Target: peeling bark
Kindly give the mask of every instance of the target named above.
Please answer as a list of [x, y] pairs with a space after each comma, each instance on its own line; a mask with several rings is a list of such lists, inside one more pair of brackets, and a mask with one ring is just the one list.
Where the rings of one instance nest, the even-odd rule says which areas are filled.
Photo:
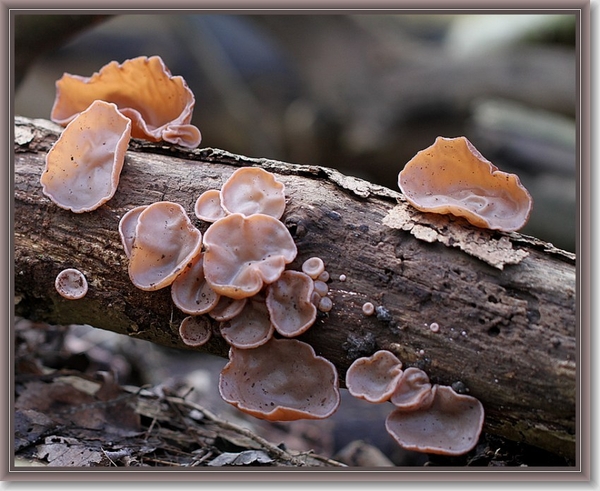
[[[118, 235], [118, 221], [130, 208], [166, 199], [183, 205], [202, 232], [208, 227], [193, 217], [194, 200], [205, 190], [219, 187], [238, 166], [258, 165], [273, 173], [285, 184], [288, 203], [283, 219], [298, 246], [298, 257], [290, 266], [297, 270], [307, 257], [321, 256], [330, 275], [329, 294], [335, 304], [331, 312], [319, 315], [316, 323], [300, 337], [337, 366], [342, 382], [348, 365], [359, 356], [367, 356], [379, 349], [389, 349], [407, 365], [424, 369], [434, 383], [464, 387], [482, 402], [486, 411], [485, 431], [539, 447], [574, 460], [576, 453], [577, 343], [575, 256], [529, 236], [479, 229], [453, 217], [425, 215], [412, 209], [399, 193], [320, 166], [305, 166], [245, 157], [210, 148], [189, 151], [160, 144], [131, 142], [115, 198], [91, 213], [75, 214], [59, 208], [42, 194], [39, 181], [46, 153], [61, 131], [46, 121], [17, 118], [15, 127], [14, 228], [14, 261], [15, 315], [56, 324], [86, 324], [171, 347], [189, 349], [179, 338], [178, 327], [185, 315], [173, 307], [169, 288], [150, 293], [136, 289], [128, 278], [126, 257]], [[64, 268], [76, 267], [87, 276], [89, 292], [82, 300], [66, 301], [53, 289], [55, 276]], [[227, 357], [228, 346], [216, 336], [201, 349]], [[361, 309], [367, 300], [376, 305], [376, 315], [366, 316]], [[435, 321], [440, 327], [437, 333], [428, 327]]]

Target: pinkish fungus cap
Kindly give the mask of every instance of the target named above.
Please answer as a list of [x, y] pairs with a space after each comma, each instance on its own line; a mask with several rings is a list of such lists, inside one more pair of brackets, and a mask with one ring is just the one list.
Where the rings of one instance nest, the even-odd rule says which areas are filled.
[[208, 312], [208, 315], [215, 320], [220, 321], [226, 321], [232, 319], [241, 313], [246, 303], [247, 298], [237, 299], [221, 296], [218, 303], [212, 310]]
[[381, 403], [387, 401], [393, 393], [398, 382], [403, 374], [401, 361], [392, 353], [386, 350], [380, 350], [369, 357], [362, 357], [355, 360], [350, 366], [347, 371], [345, 380], [349, 393], [355, 397], [374, 403]]
[[89, 78], [65, 73], [56, 83], [56, 95], [50, 118], [55, 122], [64, 126], [96, 100], [101, 100], [116, 104], [123, 115], [132, 120], [132, 137], [153, 141], [161, 140], [191, 148], [197, 147], [201, 141], [200, 131], [191, 122], [195, 101], [194, 95], [182, 77], [172, 75], [160, 57], [156, 56], [149, 57], [141, 56], [119, 64], [115, 61], [111, 62]]
[[523, 227], [530, 217], [533, 202], [529, 193], [522, 185], [518, 176], [500, 171], [479, 152], [465, 137], [449, 138], [438, 137], [433, 145], [419, 152], [410, 160], [399, 174], [398, 185], [408, 201], [420, 211], [461, 216], [478, 227], [507, 231], [514, 231]]
[[322, 419], [331, 416], [339, 406], [340, 400], [337, 371], [332, 363], [323, 357], [317, 356], [310, 345], [295, 339], [279, 339], [273, 338], [265, 344], [253, 349], [242, 350], [232, 347], [229, 354], [229, 361], [220, 374], [219, 389], [222, 398], [242, 411], [258, 418], [273, 421], [289, 421], [301, 419]]
[[130, 257], [136, 230], [138, 219], [141, 212], [147, 208], [146, 204], [141, 206], [138, 206], [126, 212], [120, 220], [118, 230], [125, 253], [128, 258]]
[[171, 285], [171, 295], [175, 306], [185, 313], [192, 315], [199, 315], [207, 313], [215, 307], [219, 301], [220, 297], [207, 283], [204, 276], [203, 263], [203, 254], [198, 252], [187, 264]]
[[423, 407], [428, 407], [431, 403], [433, 399], [433, 393], [431, 384], [428, 375], [421, 369], [414, 367], [409, 367], [404, 372], [391, 396], [390, 401], [401, 410], [410, 411]]
[[45, 166], [40, 180], [44, 194], [60, 207], [78, 213], [92, 211], [112, 198], [117, 189], [131, 133], [131, 122], [118, 111], [116, 106], [102, 101], [96, 101], [71, 121], [47, 154]]
[[215, 189], [211, 189], [202, 193], [198, 198], [195, 203], [194, 211], [197, 218], [211, 223], [216, 221], [221, 218], [225, 217], [227, 214], [221, 205], [220, 191]]
[[420, 408], [413, 411], [393, 410], [386, 419], [386, 429], [395, 440], [405, 449], [420, 452], [445, 455], [461, 455], [473, 449], [477, 444], [484, 422], [484, 410], [482, 404], [476, 398], [465, 395], [460, 395], [453, 391], [451, 387], [434, 385], [434, 396], [432, 404], [427, 408]]
[[184, 343], [189, 346], [196, 347], [202, 346], [211, 338], [212, 334], [211, 326], [209, 320], [201, 316], [189, 316], [184, 318], [180, 325], [179, 332], [181, 338]]
[[325, 267], [324, 263], [322, 259], [318, 257], [311, 257], [304, 261], [301, 267], [302, 271], [309, 276], [314, 280], [317, 280], [321, 274], [325, 272]]
[[288, 337], [298, 336], [310, 328], [316, 319], [317, 309], [311, 300], [313, 289], [313, 281], [307, 274], [286, 269], [276, 281], [267, 287], [266, 304], [271, 317], [271, 321], [279, 334]]
[[293, 261], [297, 253], [297, 249], [292, 237], [283, 223], [269, 215], [257, 214], [246, 217], [236, 212], [213, 223], [204, 234], [204, 245], [206, 249], [204, 257], [204, 270], [207, 281], [218, 294], [237, 299], [252, 296], [260, 291], [264, 284], [269, 284], [277, 280], [285, 268], [285, 265]]
[[86, 294], [88, 290], [88, 283], [83, 273], [76, 269], [72, 268], [68, 268], [60, 272], [55, 279], [55, 287], [58, 293], [63, 297], [71, 300], [83, 298]]
[[276, 179], [273, 174], [257, 167], [244, 167], [235, 171], [223, 185], [220, 192], [221, 204], [227, 214], [239, 213], [245, 216], [256, 214], [264, 214], [279, 219], [283, 214], [285, 207], [284, 185]]
[[176, 203], [163, 201], [151, 204], [139, 214], [134, 240], [129, 263], [129, 276], [134, 285], [142, 290], [151, 291], [160, 289], [171, 284], [182, 270], [200, 251], [202, 244], [202, 233], [194, 227], [182, 206]]
[[273, 336], [274, 328], [269, 317], [269, 313], [265, 304], [264, 299], [261, 299], [256, 296], [247, 300], [241, 312], [236, 316], [229, 320], [222, 323], [220, 327], [221, 336], [232, 346], [241, 349], [255, 348], [267, 342]]

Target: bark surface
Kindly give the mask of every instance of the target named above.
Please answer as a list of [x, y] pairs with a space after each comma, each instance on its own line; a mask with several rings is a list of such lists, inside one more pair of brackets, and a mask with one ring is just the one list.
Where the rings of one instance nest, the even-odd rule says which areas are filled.
[[[347, 176], [326, 167], [297, 165], [263, 159], [253, 159], [210, 148], [189, 151], [168, 146], [131, 141], [116, 196], [94, 212], [77, 214], [61, 209], [44, 196], [39, 181], [47, 152], [61, 130], [48, 121], [16, 118], [14, 141], [14, 271], [15, 315], [56, 324], [85, 324], [170, 347], [186, 349], [177, 331], [184, 314], [173, 307], [169, 288], [150, 293], [134, 288], [127, 273], [127, 260], [118, 233], [119, 220], [128, 209], [164, 199], [182, 204], [202, 232], [208, 227], [193, 216], [193, 204], [202, 191], [220, 187], [238, 166], [257, 165], [273, 173], [285, 184], [288, 203], [283, 219], [298, 246], [298, 258], [289, 266], [296, 270], [307, 257], [321, 256], [330, 275], [329, 294], [335, 306], [300, 337], [337, 366], [341, 382], [351, 361], [383, 348], [394, 352], [406, 366], [417, 366], [426, 371], [433, 382], [464, 390], [481, 401], [486, 409], [485, 431], [538, 447], [574, 460], [576, 456], [576, 437], [578, 384], [575, 256], [529, 236], [481, 230], [453, 217], [424, 214], [412, 209], [398, 192]], [[59, 296], [54, 287], [55, 276], [68, 266], [80, 269], [89, 281], [89, 292], [82, 300], [70, 301]], [[216, 336], [202, 350], [227, 357], [228, 345]], [[376, 305], [376, 315], [366, 316], [361, 309], [365, 301]], [[439, 324], [439, 332], [429, 328], [434, 321]]]

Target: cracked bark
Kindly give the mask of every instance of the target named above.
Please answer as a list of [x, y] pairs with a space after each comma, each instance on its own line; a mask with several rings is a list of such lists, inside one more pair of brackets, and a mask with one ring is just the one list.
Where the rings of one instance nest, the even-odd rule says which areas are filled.
[[[349, 363], [378, 349], [389, 349], [407, 365], [423, 368], [434, 383], [463, 387], [482, 402], [487, 413], [484, 431], [539, 447], [570, 459], [576, 458], [577, 341], [575, 256], [532, 237], [477, 229], [459, 219], [423, 214], [407, 206], [400, 193], [318, 166], [302, 166], [263, 159], [254, 159], [208, 148], [190, 151], [168, 146], [131, 141], [117, 194], [106, 204], [91, 213], [75, 214], [59, 208], [42, 194], [39, 181], [46, 153], [61, 131], [48, 121], [16, 118], [14, 138], [14, 275], [15, 315], [56, 324], [85, 324], [170, 347], [188, 349], [178, 337], [178, 324], [186, 316], [173, 307], [168, 288], [154, 292], [139, 291], [131, 283], [117, 228], [120, 217], [132, 207], [162, 200], [178, 202], [193, 216], [194, 199], [207, 188], [219, 188], [236, 167], [256, 164], [273, 173], [285, 184], [288, 203], [283, 219], [298, 247], [298, 258], [289, 266], [297, 270], [304, 259], [316, 255], [322, 257], [331, 276], [328, 288], [335, 307], [300, 337], [337, 366], [342, 382]], [[90, 288], [85, 298], [75, 301], [64, 300], [54, 290], [54, 277], [64, 268], [76, 267], [86, 274]], [[227, 345], [217, 336], [201, 349], [227, 357]], [[374, 316], [364, 316], [361, 306], [368, 300], [378, 307]], [[441, 326], [437, 333], [428, 328], [433, 321]], [[202, 232], [207, 226], [193, 217]]]

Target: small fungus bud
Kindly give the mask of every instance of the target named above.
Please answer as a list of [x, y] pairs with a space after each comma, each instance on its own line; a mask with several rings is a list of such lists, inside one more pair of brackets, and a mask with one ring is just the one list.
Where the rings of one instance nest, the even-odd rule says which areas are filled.
[[429, 327], [432, 332], [439, 332], [440, 327], [438, 323], [436, 322], [432, 322]]
[[86, 295], [88, 288], [88, 284], [86, 278], [79, 270], [73, 268], [69, 268], [60, 272], [55, 279], [55, 287], [58, 293], [63, 297], [67, 299], [80, 299]]
[[204, 345], [210, 338], [212, 334], [210, 323], [206, 318], [199, 316], [188, 316], [182, 320], [179, 330], [180, 336], [183, 342], [187, 345], [196, 347]]
[[312, 257], [304, 261], [301, 268], [303, 272], [309, 276], [315, 281], [319, 276], [321, 274], [325, 271], [325, 267], [324, 263], [322, 259], [318, 257]]
[[328, 297], [322, 297], [319, 302], [318, 307], [318, 309], [322, 312], [328, 312], [332, 310], [333, 306], [333, 301]]
[[363, 304], [362, 309], [363, 313], [368, 316], [370, 316], [374, 314], [375, 310], [373, 303], [369, 302], [367, 302]]
[[323, 297], [327, 295], [329, 289], [327, 284], [323, 281], [317, 280], [318, 281], [314, 281], [314, 291], [318, 293], [321, 297]]

